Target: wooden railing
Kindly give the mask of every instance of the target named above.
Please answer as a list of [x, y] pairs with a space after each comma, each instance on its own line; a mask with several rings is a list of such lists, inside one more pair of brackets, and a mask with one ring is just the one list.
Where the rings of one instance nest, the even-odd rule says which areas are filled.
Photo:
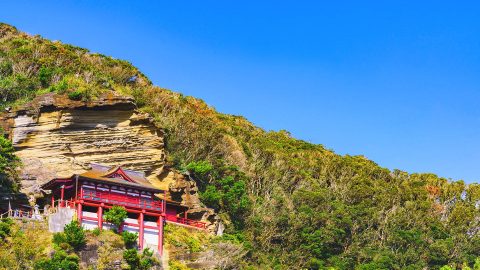
[[[106, 192], [94, 191], [84, 191], [80, 194], [80, 198], [91, 201], [107, 203], [113, 205], [117, 205], [149, 210], [160, 211], [163, 209], [161, 201], [156, 201], [143, 198], [122, 195], [118, 195]], [[174, 216], [176, 215], [166, 215], [165, 218], [168, 221], [193, 227], [202, 229], [206, 229], [206, 223], [200, 221]], [[55, 204], [63, 206], [64, 207], [75, 208], [75, 202], [73, 201], [63, 200], [65, 201], [59, 201]], [[83, 217], [85, 219], [87, 218]]]
[[178, 217], [174, 215], [166, 215], [166, 220], [169, 221], [176, 223], [184, 224], [185, 225], [203, 229], [207, 228], [206, 227], [206, 223], [204, 222], [194, 220]]
[[35, 214], [33, 210], [26, 211], [17, 209], [12, 209], [0, 215], [0, 219], [6, 218], [23, 219], [38, 219], [36, 220], [43, 219], [43, 218], [45, 214], [43, 210], [39, 210], [37, 215]]
[[88, 200], [98, 202], [108, 203], [108, 204], [124, 206], [157, 211], [162, 211], [163, 207], [162, 206], [162, 202], [144, 198], [124, 195], [118, 195], [106, 192], [96, 191], [84, 191], [81, 195], [81, 199]]

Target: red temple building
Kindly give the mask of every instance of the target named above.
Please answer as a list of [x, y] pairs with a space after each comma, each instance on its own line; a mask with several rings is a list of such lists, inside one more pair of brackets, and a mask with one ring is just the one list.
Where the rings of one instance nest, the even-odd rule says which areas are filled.
[[128, 217], [121, 226], [120, 230], [138, 233], [138, 247], [142, 249], [148, 247], [158, 251], [162, 256], [163, 244], [163, 226], [166, 221], [186, 226], [205, 229], [205, 223], [187, 219], [186, 215], [188, 208], [166, 199], [166, 191], [157, 188], [150, 184], [143, 173], [124, 169], [120, 167], [113, 167], [91, 164], [92, 169], [82, 174], [75, 174], [68, 178], [55, 178], [41, 186], [43, 190], [51, 190], [51, 205], [54, 206], [75, 209], [77, 219], [85, 229], [102, 228], [112, 228], [112, 225], [103, 220], [103, 212], [115, 205], [124, 207], [128, 213]]

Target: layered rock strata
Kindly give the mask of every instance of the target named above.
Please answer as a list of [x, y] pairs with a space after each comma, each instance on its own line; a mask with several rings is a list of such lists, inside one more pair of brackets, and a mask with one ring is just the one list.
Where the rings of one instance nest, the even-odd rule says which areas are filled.
[[10, 113], [4, 117], [4, 129], [7, 130], [16, 150], [16, 154], [21, 158], [23, 165], [21, 169], [22, 191], [26, 193], [38, 192], [38, 186], [55, 177], [61, 177], [83, 172], [88, 169], [90, 163], [98, 163], [108, 165], [120, 165], [133, 170], [144, 171], [148, 176], [160, 174], [165, 161], [165, 156], [162, 131], [155, 127], [148, 116], [137, 111], [132, 99], [109, 93], [92, 102], [85, 102], [73, 101], [59, 95], [49, 94], [38, 98], [20, 109]]

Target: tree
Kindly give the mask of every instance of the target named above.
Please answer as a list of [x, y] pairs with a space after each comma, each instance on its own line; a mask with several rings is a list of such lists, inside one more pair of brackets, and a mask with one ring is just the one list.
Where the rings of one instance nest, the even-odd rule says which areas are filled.
[[65, 226], [64, 230], [65, 238], [66, 242], [72, 246], [73, 248], [78, 249], [83, 246], [86, 242], [84, 229], [81, 227], [78, 221], [74, 220]]
[[136, 249], [128, 249], [124, 251], [123, 256], [125, 260], [128, 264], [130, 270], [147, 270], [154, 266], [158, 264], [157, 260], [153, 258], [153, 250], [152, 252], [149, 248], [145, 248], [140, 256]]
[[13, 224], [13, 220], [9, 218], [5, 218], [5, 219], [0, 220], [0, 239], [5, 239], [11, 232], [11, 228]]
[[138, 234], [136, 233], [132, 233], [127, 231], [123, 231], [125, 232], [122, 232], [122, 237], [124, 241], [126, 247], [129, 248], [133, 247], [136, 243], [138, 236]]
[[[0, 173], [4, 172], [8, 169], [12, 169], [12, 165], [18, 160], [14, 153], [14, 148], [11, 141], [7, 139], [2, 136], [0, 136]], [[1, 129], [0, 132], [2, 131]]]
[[16, 174], [15, 169], [19, 162], [18, 157], [14, 153], [14, 149], [11, 141], [2, 136], [3, 131], [0, 127], [0, 187], [5, 186], [14, 191], [18, 190], [18, 186], [16, 182], [11, 180], [16, 178], [15, 177]]
[[123, 256], [125, 260], [129, 266], [131, 270], [135, 270], [139, 268], [140, 264], [140, 258], [138, 254], [137, 250], [132, 248], [133, 249], [128, 249], [124, 251]]
[[118, 233], [119, 228], [124, 221], [127, 217], [127, 212], [124, 207], [118, 206], [113, 206], [113, 207], [105, 212], [104, 217], [105, 221], [106, 221], [113, 224], [117, 228], [115, 229]]

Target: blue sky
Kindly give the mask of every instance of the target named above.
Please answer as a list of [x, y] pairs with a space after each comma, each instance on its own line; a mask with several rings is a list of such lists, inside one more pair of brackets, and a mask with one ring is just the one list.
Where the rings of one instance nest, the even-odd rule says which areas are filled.
[[385, 167], [402, 169], [411, 172], [433, 172], [445, 177], [473, 182], [480, 180], [480, 18], [480, 6], [474, 2], [434, 1], [327, 1], [262, 1], [84, 1], [3, 1], [0, 10], [0, 21], [13, 24], [23, 31], [88, 48], [93, 51], [128, 60], [138, 67], [157, 85], [203, 99], [221, 112], [245, 116], [255, 124], [267, 130], [288, 129], [295, 137], [323, 145], [340, 154], [362, 154]]

